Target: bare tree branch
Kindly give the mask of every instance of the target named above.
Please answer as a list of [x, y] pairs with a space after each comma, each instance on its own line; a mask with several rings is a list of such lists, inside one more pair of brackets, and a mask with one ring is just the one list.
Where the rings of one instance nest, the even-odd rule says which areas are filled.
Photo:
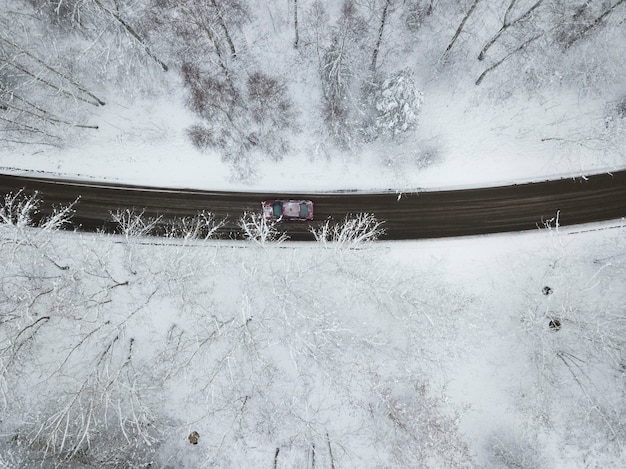
[[5, 85], [0, 84], [0, 91], [1, 91], [8, 94], [9, 95], [11, 100], [16, 99], [25, 104], [45, 114], [48, 114], [48, 111], [47, 111], [35, 104], [27, 100], [26, 100], [18, 95], [12, 90], [10, 90], [4, 86]]
[[94, 129], [98, 129], [98, 126], [79, 124], [74, 123], [58, 118], [47, 115], [42, 116], [42, 115], [14, 105], [6, 102], [2, 104], [7, 107], [4, 109], [10, 108], [16, 111], [30, 115], [40, 120], [54, 124], [64, 124], [73, 127], [79, 128]]
[[541, 34], [536, 35], [524, 42], [514, 50], [505, 56], [500, 60], [496, 62], [485, 70], [479, 77], [474, 84], [479, 85], [488, 73], [492, 71], [504, 62], [509, 58], [518, 52], [522, 50], [537, 39], [543, 35], [543, 33], [539, 33]]
[[168, 71], [168, 66], [157, 57], [151, 50], [140, 35], [120, 16], [115, 12], [105, 6], [98, 0], [93, 0], [96, 5], [104, 11], [108, 13], [121, 25], [126, 29], [126, 31], [142, 45], [147, 55], [151, 58], [158, 64], [159, 64], [164, 71]]
[[606, 10], [592, 22], [586, 26], [577, 34], [567, 41], [564, 47], [567, 49], [571, 47], [574, 43], [583, 37], [592, 30], [600, 25], [615, 9], [617, 7], [626, 1], [626, 0], [618, 0], [615, 4], [611, 6]]
[[18, 129], [8, 129], [8, 130], [25, 131], [36, 133], [39, 133], [48, 137], [56, 139], [60, 139], [60, 137], [51, 134], [43, 130], [36, 127], [30, 126], [26, 124], [20, 123], [13, 120], [2, 117], [0, 117], [0, 120], [14, 125], [20, 128]]
[[223, 31], [228, 44], [231, 51], [231, 54], [233, 58], [237, 56], [237, 53], [233, 42], [230, 34], [226, 26], [221, 10], [215, 0], [211, 0], [211, 2], [215, 9], [216, 9], [218, 21]]
[[44, 79], [39, 76], [34, 74], [24, 67], [12, 61], [5, 59], [5, 62], [20, 71], [40, 82], [48, 86], [57, 91], [70, 97], [84, 102], [95, 106], [99, 106], [105, 103], [96, 98], [97, 101], [93, 101], [74, 94], [56, 85], [49, 81]]
[[382, 227], [383, 222], [378, 221], [373, 214], [366, 213], [362, 213], [352, 217], [348, 216], [340, 223], [330, 225], [330, 221], [327, 221], [317, 229], [312, 228], [311, 231], [317, 242], [319, 242], [325, 247], [333, 247], [341, 250], [356, 248], [378, 239], [385, 231]]
[[474, 0], [470, 8], [466, 14], [463, 18], [456, 31], [454, 35], [446, 49], [443, 55], [444, 61], [447, 56], [458, 38], [462, 31], [465, 24], [466, 23], [478, 4], [480, 0]]
[[[0, 35], [0, 40], [10, 45], [34, 60], [45, 68], [59, 76], [74, 86], [80, 91], [86, 94], [95, 100], [97, 104], [95, 105], [105, 105], [105, 102], [100, 99], [92, 93], [87, 90], [79, 84], [72, 79], [63, 74], [55, 69], [51, 67], [43, 61], [32, 54], [23, 48], [11, 41], [1, 36]], [[39, 80], [49, 85], [55, 87], [42, 80]], [[90, 101], [82, 100], [89, 103], [94, 104]], [[22, 70], [32, 76], [35, 76], [23, 70]], [[57, 86], [56, 88], [61, 91]]]
[[275, 223], [267, 221], [260, 213], [246, 212], [240, 219], [238, 223], [246, 239], [253, 241], [260, 246], [264, 247], [270, 243], [274, 243], [278, 244], [288, 239], [288, 236], [284, 233], [282, 233], [276, 228]]
[[509, 20], [508, 16], [510, 12], [518, 0], [511, 0], [511, 2], [505, 13], [502, 27], [500, 29], [485, 45], [479, 54], [478, 60], [483, 60], [485, 55], [488, 50], [509, 27], [514, 25], [519, 22], [529, 17], [532, 13], [535, 10], [542, 4], [543, 0], [539, 0], [532, 6], [523, 14], [517, 18], [511, 21]]

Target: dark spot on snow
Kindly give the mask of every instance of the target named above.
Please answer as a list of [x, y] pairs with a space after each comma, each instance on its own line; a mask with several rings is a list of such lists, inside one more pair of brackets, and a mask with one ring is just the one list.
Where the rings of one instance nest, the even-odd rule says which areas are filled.
[[548, 286], [544, 286], [542, 289], [542, 293], [547, 296], [553, 293], [553, 292], [552, 288]]
[[553, 318], [552, 320], [551, 318], [548, 324], [550, 329], [554, 330], [552, 331], [556, 331], [560, 330], [561, 326], [561, 323], [559, 319]]
[[618, 117], [622, 118], [626, 118], [626, 97], [624, 97], [616, 104], [616, 109]]
[[194, 445], [198, 444], [199, 437], [199, 433], [197, 431], [193, 431], [189, 436], [188, 438], [191, 444], [195, 444]]

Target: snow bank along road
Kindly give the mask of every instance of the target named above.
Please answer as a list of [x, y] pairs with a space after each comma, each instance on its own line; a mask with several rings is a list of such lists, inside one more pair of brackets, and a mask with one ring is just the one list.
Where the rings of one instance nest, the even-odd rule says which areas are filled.
[[532, 230], [557, 217], [561, 226], [624, 218], [626, 214], [626, 170], [616, 172], [534, 183], [461, 190], [444, 190], [402, 194], [400, 198], [396, 193], [280, 193], [217, 192], [181, 189], [172, 189], [7, 175], [0, 175], [0, 192], [5, 194], [23, 189], [28, 193], [37, 191], [43, 201], [42, 214], [49, 213], [52, 205], [68, 204], [80, 197], [74, 218], [76, 228], [86, 231], [101, 229], [111, 232], [115, 230], [110, 213], [125, 208], [145, 209], [145, 216], [162, 216], [166, 218], [194, 215], [203, 209], [227, 220], [221, 234], [226, 237], [239, 238], [237, 221], [245, 211], [258, 211], [262, 200], [277, 198], [311, 199], [315, 204], [315, 221], [309, 224], [295, 223], [282, 223], [280, 227], [287, 232], [292, 240], [313, 240], [309, 229], [329, 219], [339, 221], [349, 214], [368, 212], [385, 221], [384, 227], [386, 231], [383, 239], [396, 240], [472, 235], [511, 231]]

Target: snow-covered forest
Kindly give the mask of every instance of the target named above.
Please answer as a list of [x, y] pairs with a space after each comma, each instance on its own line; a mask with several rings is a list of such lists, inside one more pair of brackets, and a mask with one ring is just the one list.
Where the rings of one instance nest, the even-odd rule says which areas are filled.
[[0, 355], [0, 463], [5, 467], [203, 467], [618, 467], [625, 461], [624, 384], [626, 321], [623, 310], [626, 299], [625, 227], [607, 224], [600, 230], [562, 232], [553, 221], [537, 234], [514, 235], [507, 243], [489, 238], [431, 242], [431, 246], [412, 243], [374, 243], [379, 226], [372, 219], [321, 228], [316, 243], [288, 243], [269, 230], [249, 230], [249, 243], [210, 240], [217, 222], [206, 216], [179, 221], [164, 239], [148, 237], [152, 225], [130, 210], [113, 214], [122, 235], [57, 232], [72, 217], [70, 206], [33, 226], [39, 199], [22, 193], [5, 197], [0, 211], [2, 248]]
[[[111, 213], [121, 236], [58, 231], [71, 220], [72, 207], [62, 207], [51, 217], [35, 224], [39, 198], [27, 193], [1, 195], [0, 206], [0, 467], [331, 468], [601, 468], [626, 466], [626, 230], [622, 222], [562, 230], [556, 217], [535, 233], [400, 243], [374, 242], [379, 226], [366, 216], [321, 228], [314, 243], [291, 243], [250, 214], [240, 224], [250, 239], [242, 243], [213, 239], [214, 220], [208, 212], [172, 225], [164, 238], [155, 239], [140, 210]], [[473, 184], [619, 167], [626, 164], [626, 1], [611, 0], [0, 0], [0, 167], [4, 170], [199, 188], [364, 189]]]
[[[2, 0], [0, 51], [0, 145], [8, 150], [4, 166], [18, 166], [19, 158], [35, 152], [41, 157], [37, 169], [72, 152], [91, 155], [102, 146], [101, 159], [119, 152], [140, 159], [142, 153], [165, 165], [182, 149], [196, 156], [193, 165], [213, 168], [224, 162], [233, 181], [257, 182], [279, 165], [337, 162], [354, 171], [364, 162], [379, 166], [396, 185], [415, 181], [402, 175], [422, 172], [453, 158], [460, 171], [476, 168], [476, 159], [493, 158], [479, 167], [502, 165], [533, 176], [538, 172], [562, 173], [623, 164], [626, 113], [625, 3], [621, 0], [572, 1], [568, 0], [351, 0], [343, 1], [285, 0], [270, 2], [255, 0], [131, 0]], [[176, 139], [190, 143], [171, 146]]]

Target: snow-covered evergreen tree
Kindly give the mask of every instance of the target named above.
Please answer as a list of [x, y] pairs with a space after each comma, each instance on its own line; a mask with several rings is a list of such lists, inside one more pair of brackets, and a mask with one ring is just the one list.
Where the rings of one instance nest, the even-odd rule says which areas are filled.
[[404, 69], [389, 77], [383, 82], [376, 98], [375, 104], [377, 112], [375, 127], [383, 134], [394, 136], [400, 135], [417, 127], [419, 111], [423, 103], [423, 94], [418, 88], [414, 78], [413, 70], [408, 69]]

